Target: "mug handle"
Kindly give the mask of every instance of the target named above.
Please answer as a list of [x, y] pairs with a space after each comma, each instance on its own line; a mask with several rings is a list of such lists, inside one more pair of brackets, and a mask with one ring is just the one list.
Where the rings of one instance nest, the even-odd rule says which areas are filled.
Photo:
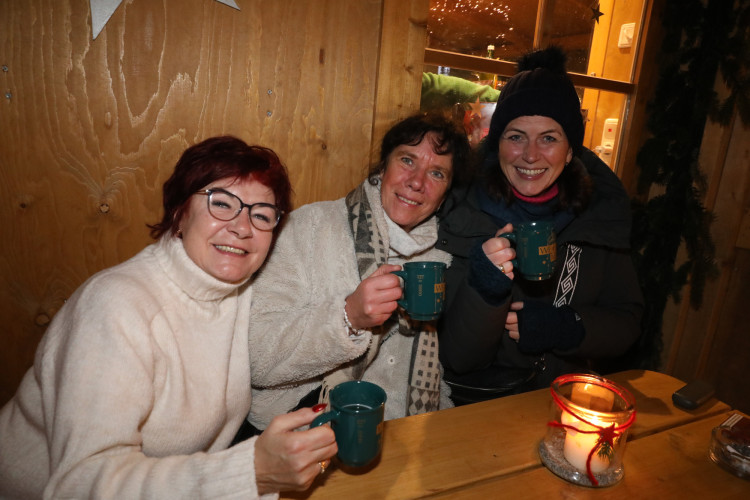
[[[398, 276], [404, 280], [405, 283], [406, 279], [406, 272], [402, 270], [396, 270], [398, 271], [393, 271], [390, 273]], [[398, 305], [402, 307], [407, 310], [408, 310], [408, 306], [405, 295], [404, 293], [404, 298], [397, 300]]]
[[322, 414], [316, 417], [312, 422], [309, 427], [311, 429], [322, 425], [336, 419], [338, 416], [338, 412], [334, 410]]
[[515, 245], [516, 243], [516, 237], [515, 233], [503, 233], [496, 237], [501, 238], [505, 238], [511, 241], [511, 243]]
[[[504, 238], [508, 239], [511, 243], [511, 245], [514, 249], [516, 247], [517, 241], [515, 233], [503, 233], [496, 237], [500, 238]], [[517, 259], [512, 259], [511, 261], [512, 265], [513, 263], [514, 271], [517, 266]]]

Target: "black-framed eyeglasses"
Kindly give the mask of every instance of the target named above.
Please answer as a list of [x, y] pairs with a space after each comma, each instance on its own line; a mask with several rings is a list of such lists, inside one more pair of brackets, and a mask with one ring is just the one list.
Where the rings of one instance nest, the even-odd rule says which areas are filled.
[[216, 188], [198, 191], [196, 194], [207, 195], [207, 205], [209, 213], [216, 219], [224, 221], [230, 221], [236, 218], [246, 206], [248, 208], [249, 218], [253, 226], [262, 231], [271, 231], [277, 226], [283, 212], [273, 204], [263, 203], [246, 204], [237, 196], [221, 188]]

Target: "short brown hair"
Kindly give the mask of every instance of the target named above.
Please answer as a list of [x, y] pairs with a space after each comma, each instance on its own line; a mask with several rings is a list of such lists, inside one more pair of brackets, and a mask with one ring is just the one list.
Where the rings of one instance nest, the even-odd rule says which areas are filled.
[[452, 154], [452, 179], [459, 182], [468, 178], [468, 172], [470, 149], [467, 137], [454, 121], [438, 113], [429, 112], [415, 114], [400, 121], [391, 127], [382, 139], [379, 162], [371, 167], [368, 173], [368, 178], [371, 184], [377, 184], [377, 177], [385, 171], [389, 155], [393, 150], [402, 145], [416, 146], [424, 139], [425, 135], [432, 132], [436, 134], [438, 140], [434, 145], [434, 152], [440, 155]]
[[149, 226], [151, 236], [156, 239], [167, 233], [175, 235], [191, 196], [204, 187], [219, 179], [232, 178], [243, 180], [251, 178], [270, 188], [274, 194], [276, 206], [286, 215], [291, 209], [292, 189], [287, 170], [273, 150], [260, 146], [250, 146], [240, 139], [229, 136], [220, 136], [207, 139], [185, 150], [176, 165], [173, 173], [163, 186], [163, 204], [164, 214], [161, 222]]

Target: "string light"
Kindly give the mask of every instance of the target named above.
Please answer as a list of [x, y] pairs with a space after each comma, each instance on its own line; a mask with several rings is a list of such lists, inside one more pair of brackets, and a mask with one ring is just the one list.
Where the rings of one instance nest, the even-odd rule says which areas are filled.
[[[483, 46], [475, 48], [472, 52], [476, 51], [477, 55], [483, 54], [487, 44], [494, 44], [501, 48], [505, 44], [506, 32], [513, 31], [513, 27], [509, 26], [510, 20], [511, 7], [505, 2], [488, 0], [431, 0], [430, 5], [430, 19], [428, 23], [428, 35], [433, 39], [440, 39], [439, 33], [444, 33], [450, 25], [449, 21], [462, 17], [477, 20], [476, 24], [487, 26], [492, 26], [495, 36], [483, 41]], [[459, 39], [469, 39], [481, 33], [464, 33], [450, 33], [453, 43]]]

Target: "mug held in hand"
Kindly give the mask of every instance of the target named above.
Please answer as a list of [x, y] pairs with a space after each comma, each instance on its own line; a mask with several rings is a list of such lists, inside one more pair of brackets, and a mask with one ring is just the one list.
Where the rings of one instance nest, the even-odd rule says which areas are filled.
[[386, 393], [380, 386], [366, 381], [354, 380], [339, 384], [329, 392], [329, 401], [331, 410], [316, 417], [311, 424], [311, 428], [330, 422], [334, 432], [338, 449], [337, 458], [344, 465], [348, 467], [362, 467], [371, 463], [379, 454], [381, 450]]
[[516, 250], [516, 257], [512, 262], [514, 267], [525, 279], [535, 281], [545, 280], [551, 277], [554, 272], [557, 254], [556, 237], [553, 223], [549, 221], [533, 221], [518, 224], [514, 226], [513, 232], [502, 234], [498, 237], [507, 238]]
[[420, 321], [429, 321], [437, 319], [441, 314], [445, 300], [445, 274], [446, 264], [441, 262], [423, 261], [425, 262], [411, 262], [403, 264], [403, 270], [392, 272], [404, 280], [403, 298], [397, 303], [404, 308], [412, 319]]

